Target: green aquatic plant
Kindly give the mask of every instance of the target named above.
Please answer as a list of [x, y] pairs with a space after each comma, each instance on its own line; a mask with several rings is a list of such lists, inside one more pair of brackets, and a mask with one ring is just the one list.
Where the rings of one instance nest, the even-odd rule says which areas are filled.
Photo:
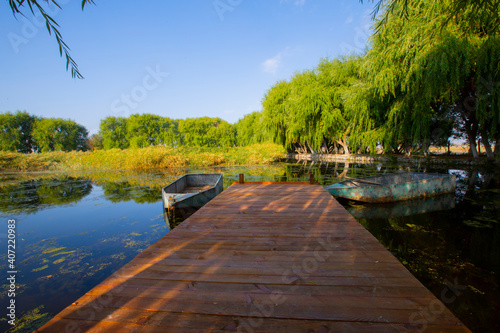
[[50, 265], [45, 265], [43, 266], [32, 270], [32, 272], [37, 272], [48, 268], [49, 266]]
[[63, 262], [67, 259], [65, 257], [61, 257], [63, 258], [60, 258], [54, 261], [53, 264], [58, 264]]
[[133, 240], [128, 240], [130, 241], [127, 241], [125, 246], [128, 247], [132, 247], [136, 246], [137, 242]]
[[67, 248], [65, 247], [61, 247], [59, 248], [50, 248], [43, 251], [43, 254], [48, 254], [61, 251]]
[[75, 250], [71, 250], [73, 251], [65, 251], [59, 252], [52, 254], [51, 253], [51, 257], [57, 256], [60, 255], [64, 255], [74, 253], [77, 251]]
[[126, 256], [125, 255], [122, 251], [121, 253], [111, 255], [111, 258], [117, 260], [121, 260], [125, 259]]
[[[0, 299], [5, 297], [9, 295], [8, 294], [10, 290], [10, 284], [4, 284], [0, 286]], [[27, 289], [27, 285], [25, 284], [16, 284], [16, 295], [18, 295], [25, 291]]]
[[52, 314], [42, 312], [44, 306], [42, 305], [38, 307], [29, 311], [24, 314], [16, 321], [16, 325], [7, 331], [9, 333], [30, 333], [43, 325], [47, 322], [52, 318]]

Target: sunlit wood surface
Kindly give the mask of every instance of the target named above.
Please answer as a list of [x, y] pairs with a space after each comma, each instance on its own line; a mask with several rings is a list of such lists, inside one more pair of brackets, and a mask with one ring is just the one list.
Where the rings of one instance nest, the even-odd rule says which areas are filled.
[[45, 332], [330, 332], [469, 332], [449, 310], [406, 270], [404, 266], [388, 251], [330, 195], [319, 185], [293, 184], [246, 183], [233, 185], [161, 239], [56, 316], [38, 331]]

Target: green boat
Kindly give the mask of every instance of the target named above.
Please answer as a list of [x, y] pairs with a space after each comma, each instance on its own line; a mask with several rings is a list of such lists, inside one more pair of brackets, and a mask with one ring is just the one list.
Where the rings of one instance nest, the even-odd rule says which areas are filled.
[[456, 185], [456, 176], [446, 174], [428, 173], [407, 172], [375, 176], [356, 179], [350, 179], [325, 187], [328, 192], [334, 196], [357, 201], [374, 203], [383, 202], [394, 202], [427, 197], [454, 192]]

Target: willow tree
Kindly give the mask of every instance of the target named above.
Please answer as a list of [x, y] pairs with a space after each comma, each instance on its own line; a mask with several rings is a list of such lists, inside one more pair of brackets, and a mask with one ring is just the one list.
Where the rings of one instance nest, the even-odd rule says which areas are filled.
[[235, 124], [236, 134], [236, 144], [239, 146], [247, 146], [252, 144], [266, 142], [271, 141], [270, 136], [265, 124], [263, 112], [256, 111], [246, 115], [242, 118]]
[[356, 115], [352, 108], [353, 98], [353, 90], [359, 90], [363, 83], [361, 75], [361, 68], [364, 62], [364, 58], [357, 56], [350, 56], [330, 61], [325, 59], [321, 61], [316, 70], [320, 84], [324, 91], [329, 96], [330, 105], [323, 110], [321, 121], [321, 135], [330, 141], [342, 146], [345, 154], [348, 154], [350, 149], [356, 148], [364, 150], [356, 139], [354, 135], [356, 128], [354, 127], [353, 118]]
[[315, 69], [295, 74], [289, 82], [283, 81], [279, 82], [268, 91], [263, 102], [265, 121], [268, 125], [276, 142], [284, 145], [288, 148], [298, 147], [298, 151], [304, 151], [308, 149], [313, 153], [321, 150], [326, 151], [333, 144], [342, 146], [345, 154], [349, 154], [350, 148], [349, 136], [352, 129], [349, 119], [349, 114], [345, 108], [346, 99], [349, 98], [349, 88], [359, 80], [358, 69], [361, 58], [352, 57], [343, 59], [336, 59], [332, 61], [324, 59]]
[[320, 81], [316, 72], [312, 71], [305, 71], [295, 75], [291, 80], [292, 88], [290, 97], [287, 101], [291, 110], [288, 121], [287, 139], [286, 143], [289, 147], [294, 143], [302, 145], [314, 153], [320, 148], [324, 140], [323, 136], [324, 132], [323, 115], [332, 107], [332, 91]]
[[[77, 64], [70, 54], [70, 49], [66, 42], [64, 41], [57, 22], [49, 14], [50, 11], [48, 7], [51, 6], [55, 7], [60, 10], [62, 9], [58, 2], [54, 0], [8, 0], [10, 9], [15, 17], [22, 16], [33, 15], [34, 17], [41, 16], [44, 21], [49, 34], [54, 36], [58, 45], [60, 56], [66, 58], [66, 68], [67, 70], [71, 69], [71, 77], [83, 79], [83, 76], [80, 72]], [[8, 35], [7, 37], [10, 39], [12, 43], [19, 43], [19, 36]], [[86, 4], [94, 4], [94, 0], [82, 0], [81, 6], [83, 11]]]
[[208, 139], [208, 146], [213, 147], [234, 147], [236, 143], [236, 131], [235, 126], [223, 120], [216, 118], [217, 120], [216, 122], [212, 122], [212, 126], [209, 126], [206, 135]]
[[230, 147], [235, 145], [236, 137], [236, 132], [234, 126], [219, 118], [201, 117], [197, 118], [188, 118], [179, 120], [179, 133], [182, 144], [191, 147]]
[[264, 122], [272, 140], [276, 143], [286, 146], [287, 144], [287, 135], [290, 118], [291, 109], [288, 100], [291, 90], [291, 84], [284, 80], [278, 82], [267, 91], [262, 103], [263, 106]]
[[[500, 18], [498, 15], [500, 4], [500, 0], [451, 0], [445, 13], [446, 17], [446, 22], [457, 19], [456, 17], [467, 13], [470, 23], [477, 27], [484, 27], [490, 32], [500, 33]], [[383, 26], [389, 20], [389, 16], [395, 12], [402, 18], [409, 18], [410, 7], [416, 2], [407, 0], [369, 0], [366, 2], [371, 2], [375, 3], [375, 7], [373, 11], [373, 18], [377, 18], [381, 11], [383, 12], [378, 19], [377, 29]], [[426, 3], [434, 4], [442, 0], [430, 0]], [[482, 13], [477, 16], [476, 13]], [[363, 0], [359, 1], [363, 4]]]
[[[437, 1], [420, 1], [407, 1], [405, 7], [397, 5], [386, 9], [382, 15], [386, 20], [372, 37], [372, 48], [367, 55], [367, 70], [372, 92], [378, 101], [388, 103], [388, 110], [378, 110], [375, 116], [383, 120], [377, 130], [383, 134], [383, 141], [390, 146], [409, 146], [410, 150], [417, 146], [425, 149], [432, 137], [432, 129], [436, 121], [450, 114], [457, 115], [456, 123], [461, 125], [469, 142], [474, 157], [478, 156], [476, 145], [477, 136], [481, 134], [483, 143], [488, 146], [492, 135], [498, 140], [498, 124], [499, 116], [498, 97], [500, 86], [494, 82], [500, 82], [500, 43], [497, 30], [484, 23], [483, 16], [488, 18], [491, 14], [486, 10], [474, 7], [466, 8], [450, 19], [450, 15], [455, 9], [455, 0]], [[492, 157], [491, 148], [488, 155]], [[407, 13], [402, 15], [403, 9]]]

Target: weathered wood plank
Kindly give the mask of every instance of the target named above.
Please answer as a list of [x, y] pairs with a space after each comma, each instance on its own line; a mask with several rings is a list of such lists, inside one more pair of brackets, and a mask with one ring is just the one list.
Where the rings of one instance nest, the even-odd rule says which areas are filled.
[[[60, 313], [38, 331], [43, 332], [59, 332], [68, 331], [95, 332], [135, 331], [146, 332], [225, 332], [229, 331], [252, 332], [424, 332], [470, 332], [456, 317], [398, 262], [396, 258], [389, 252], [336, 201], [320, 186], [301, 184], [246, 183], [231, 186], [184, 222]], [[433, 315], [418, 321], [430, 306], [434, 309]]]
[[80, 331], [89, 333], [106, 332], [137, 332], [154, 333], [177, 332], [193, 333], [206, 332], [231, 332], [239, 329], [243, 332], [293, 333], [314, 332], [348, 332], [371, 333], [422, 332], [439, 333], [446, 332], [454, 333], [469, 332], [466, 328], [458, 326], [442, 325], [430, 325], [409, 327], [403, 324], [385, 323], [313, 321], [278, 319], [253, 317], [218, 316], [194, 314], [181, 314], [164, 312], [121, 309], [107, 309], [97, 314], [94, 321], [77, 319], [76, 315], [70, 314], [73, 319], [69, 319], [56, 317], [57, 321], [52, 325], [46, 325], [38, 332], [53, 333]]

